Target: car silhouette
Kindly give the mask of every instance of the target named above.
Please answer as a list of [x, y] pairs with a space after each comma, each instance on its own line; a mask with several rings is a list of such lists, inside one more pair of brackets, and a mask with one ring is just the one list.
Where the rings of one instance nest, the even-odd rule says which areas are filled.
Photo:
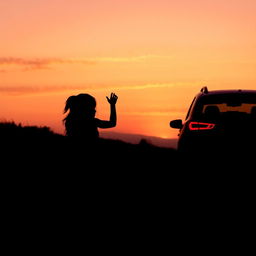
[[181, 152], [207, 152], [213, 150], [216, 152], [225, 152], [250, 150], [256, 143], [256, 90], [217, 90], [209, 91], [207, 87], [203, 87], [200, 91], [194, 98], [189, 108], [186, 116], [184, 122], [180, 119], [170, 121], [170, 127], [179, 129], [177, 150]]

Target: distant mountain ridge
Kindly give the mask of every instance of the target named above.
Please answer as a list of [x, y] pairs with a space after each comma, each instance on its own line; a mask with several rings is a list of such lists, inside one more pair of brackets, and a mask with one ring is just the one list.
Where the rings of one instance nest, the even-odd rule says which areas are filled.
[[138, 134], [118, 133], [119, 132], [100, 131], [100, 136], [103, 138], [116, 139], [131, 143], [136, 144], [140, 143], [142, 139], [143, 140], [144, 140], [150, 144], [161, 147], [172, 148], [176, 149], [177, 147], [177, 139], [173, 138], [174, 139], [167, 139], [155, 136], [149, 136]]

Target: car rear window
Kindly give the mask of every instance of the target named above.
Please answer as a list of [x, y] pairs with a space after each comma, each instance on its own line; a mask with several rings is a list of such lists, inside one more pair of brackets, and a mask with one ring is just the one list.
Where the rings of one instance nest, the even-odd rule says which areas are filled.
[[225, 94], [221, 95], [211, 95], [203, 96], [197, 103], [194, 114], [200, 116], [209, 114], [210, 115], [222, 115], [233, 114], [231, 115], [242, 113], [256, 118], [256, 94]]
[[223, 104], [204, 104], [202, 109], [202, 113], [206, 113], [209, 108], [210, 107], [214, 106], [218, 108], [219, 112], [221, 112], [221, 113], [233, 111], [238, 112], [248, 113], [248, 114], [252, 113], [254, 108], [256, 108], [256, 102], [255, 104], [243, 103], [241, 105], [237, 106], [231, 106], [226, 103], [221, 103]]

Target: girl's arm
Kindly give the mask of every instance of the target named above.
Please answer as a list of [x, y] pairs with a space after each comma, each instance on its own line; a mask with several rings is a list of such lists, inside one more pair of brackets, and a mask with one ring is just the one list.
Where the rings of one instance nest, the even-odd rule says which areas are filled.
[[101, 120], [97, 119], [97, 126], [100, 128], [111, 128], [116, 126], [117, 115], [116, 114], [116, 105], [115, 107], [118, 98], [116, 94], [112, 93], [111, 92], [110, 98], [106, 97], [110, 105], [110, 117], [109, 121], [105, 120]]

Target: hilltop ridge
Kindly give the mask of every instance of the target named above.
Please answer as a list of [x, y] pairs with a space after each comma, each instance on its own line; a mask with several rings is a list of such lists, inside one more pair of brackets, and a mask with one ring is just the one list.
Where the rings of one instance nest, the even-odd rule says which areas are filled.
[[[121, 167], [119, 163], [119, 168], [153, 168], [154, 163], [158, 166], [167, 164], [170, 160], [175, 158], [177, 154], [176, 149], [172, 148], [159, 147], [150, 143], [145, 139], [141, 139], [137, 144], [126, 142], [118, 139], [100, 138], [97, 145], [88, 145], [80, 140], [75, 140], [53, 132], [49, 127], [23, 126], [20, 124], [16, 124], [13, 122], [8, 122], [4, 123], [0, 123], [0, 135], [2, 142], [2, 148], [8, 158], [17, 158], [21, 159], [25, 157], [31, 159], [28, 161], [36, 161], [42, 165], [43, 165], [47, 162], [57, 163], [61, 164], [65, 162], [76, 162], [76, 165], [81, 164], [85, 166], [93, 163], [99, 166], [105, 162], [116, 162], [123, 163]], [[113, 163], [113, 168], [118, 168], [114, 165]]]

